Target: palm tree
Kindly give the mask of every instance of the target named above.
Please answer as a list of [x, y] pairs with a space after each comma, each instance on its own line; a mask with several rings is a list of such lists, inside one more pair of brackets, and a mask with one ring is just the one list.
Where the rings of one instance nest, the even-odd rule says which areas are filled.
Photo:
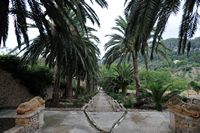
[[[147, 41], [153, 28], [156, 24], [156, 27], [153, 39], [151, 55], [151, 60], [153, 57], [154, 50], [157, 44], [157, 42], [159, 42], [164, 31], [168, 20], [170, 15], [174, 12], [176, 14], [179, 10], [180, 5], [181, 7], [181, 1], [183, 0], [167, 0], [163, 1], [159, 0], [146, 0], [138, 1], [132, 0], [127, 4], [125, 12], [127, 16], [128, 20], [128, 25], [126, 31], [126, 35], [127, 39], [126, 43], [130, 42], [130, 38], [135, 40], [135, 42], [134, 49], [137, 54], [140, 50], [143, 55], [147, 46]], [[184, 53], [186, 47], [187, 41], [187, 39], [192, 37], [196, 31], [199, 17], [198, 12], [199, 4], [199, 0], [185, 0], [184, 3], [183, 10], [183, 14], [179, 35], [180, 39], [179, 44], [179, 53]]]
[[116, 73], [117, 74], [114, 74], [115, 79], [113, 80], [116, 87], [122, 89], [122, 93], [125, 97], [126, 96], [127, 90], [127, 86], [131, 84], [133, 80], [132, 81], [133, 70], [131, 65], [123, 64], [124, 65], [116, 66], [118, 67], [114, 69]]
[[[134, 69], [133, 74], [135, 75], [133, 75], [135, 83], [136, 93], [136, 98], [139, 98], [140, 96], [140, 83], [138, 71], [138, 59], [136, 51], [134, 46], [136, 45], [134, 40], [131, 37], [131, 41], [130, 39], [129, 43], [126, 43], [126, 30], [128, 23], [127, 25], [127, 20], [119, 16], [116, 20], [116, 27], [111, 28], [116, 31], [115, 34], [107, 35], [111, 38], [110, 39], [105, 45], [105, 47], [107, 51], [104, 56], [103, 59], [104, 59], [104, 63], [108, 65], [109, 67], [114, 61], [118, 61], [120, 63], [124, 61], [126, 62], [128, 59], [129, 63], [131, 58], [132, 59], [133, 69]], [[160, 46], [156, 47], [157, 51], [160, 55], [166, 59], [167, 59], [166, 54], [166, 48], [162, 45], [158, 45]], [[146, 66], [147, 66], [147, 62], [148, 50], [151, 46], [147, 45], [149, 47], [146, 47], [143, 55], [145, 62]], [[157, 43], [162, 43], [160, 42], [159, 42]], [[147, 68], [149, 67], [145, 67]]]
[[107, 51], [104, 56], [104, 63], [105, 63], [109, 65], [113, 63], [113, 62], [117, 60], [120, 62], [125, 61], [131, 59], [132, 59], [133, 67], [134, 71], [134, 78], [136, 89], [136, 97], [140, 96], [139, 95], [140, 86], [140, 82], [138, 74], [138, 64], [137, 57], [135, 53], [134, 46], [133, 42], [126, 44], [124, 40], [126, 39], [125, 34], [125, 33], [127, 26], [127, 20], [123, 19], [120, 15], [116, 20], [116, 27], [111, 28], [117, 32], [115, 34], [107, 35], [111, 38], [105, 45], [105, 47]]
[[[43, 37], [39, 36], [33, 40], [32, 44], [26, 47], [26, 51], [24, 54], [23, 60], [28, 61], [34, 63], [41, 56], [45, 58], [46, 63], [50, 68], [54, 68], [55, 73], [54, 90], [53, 97], [54, 103], [58, 103], [59, 97], [59, 87], [60, 79], [61, 77], [65, 77], [67, 81], [66, 92], [68, 98], [72, 98], [72, 81], [73, 77], [80, 74], [79, 72], [81, 68], [82, 72], [83, 70], [83, 74], [88, 75], [88, 74], [95, 75], [97, 63], [97, 56], [99, 53], [99, 51], [96, 45], [90, 41], [88, 37], [92, 37], [91, 33], [86, 35], [86, 34], [80, 38], [79, 37], [81, 36], [77, 36], [76, 32], [73, 32], [73, 38], [71, 38], [70, 42], [67, 41], [63, 42], [62, 35], [56, 27], [52, 27], [52, 38], [50, 39], [54, 40], [53, 44], [49, 39], [48, 35], [44, 36]], [[91, 30], [91, 28], [87, 28], [88, 34], [90, 30]], [[94, 36], [93, 39], [99, 39]]]
[[[36, 27], [37, 27], [41, 36], [45, 36], [46, 32], [51, 38], [51, 26], [48, 22], [48, 18], [52, 19], [51, 20], [62, 33], [64, 37], [64, 38], [68, 38], [72, 35], [71, 34], [70, 28], [73, 23], [71, 23], [71, 19], [66, 9], [70, 9], [71, 10], [76, 14], [78, 22], [80, 22], [83, 31], [84, 29], [85, 31], [85, 26], [86, 18], [90, 19], [92, 23], [96, 23], [99, 25], [98, 17], [94, 11], [84, 0], [80, 1], [73, 0], [69, 1], [63, 0], [1, 0], [0, 3], [0, 46], [3, 40], [4, 46], [6, 41], [8, 33], [9, 23], [8, 18], [10, 14], [13, 16], [14, 23], [16, 36], [17, 38], [18, 46], [20, 47], [22, 43], [22, 37], [24, 42], [28, 45], [29, 44], [28, 29], [29, 25]], [[108, 6], [105, 0], [94, 0], [102, 7], [106, 7]], [[34, 24], [28, 24], [27, 19], [28, 18], [33, 20]], [[75, 30], [78, 28], [74, 26]]]

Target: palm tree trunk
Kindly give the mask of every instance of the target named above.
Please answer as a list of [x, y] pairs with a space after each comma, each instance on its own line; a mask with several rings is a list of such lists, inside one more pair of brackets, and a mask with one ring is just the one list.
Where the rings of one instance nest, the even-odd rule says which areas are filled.
[[60, 69], [56, 68], [55, 72], [56, 70], [55, 75], [55, 79], [53, 89], [53, 97], [52, 95], [53, 103], [56, 105], [58, 105], [59, 101], [59, 91], [60, 77]]
[[86, 84], [86, 88], [89, 93], [91, 90], [91, 88], [90, 77], [91, 76], [87, 75]]
[[140, 97], [140, 86], [141, 88], [140, 83], [139, 77], [138, 66], [138, 61], [136, 56], [133, 50], [132, 53], [132, 58], [134, 73], [134, 78], [136, 90], [136, 98], [138, 102], [138, 98]]
[[122, 95], [125, 96], [126, 96], [127, 91], [126, 86], [124, 87], [122, 87]]
[[80, 93], [80, 76], [76, 77], [78, 78], [77, 81], [76, 93], [76, 97], [78, 97]]
[[72, 84], [72, 74], [69, 74], [67, 77], [67, 89], [66, 87], [67, 91], [66, 95], [67, 93], [66, 97], [69, 99], [72, 99], [73, 95]]

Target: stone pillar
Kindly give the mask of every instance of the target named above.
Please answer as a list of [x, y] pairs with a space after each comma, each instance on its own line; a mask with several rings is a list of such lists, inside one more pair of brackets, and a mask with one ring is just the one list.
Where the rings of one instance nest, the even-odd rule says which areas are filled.
[[44, 113], [43, 111], [45, 107], [41, 107], [39, 108], [33, 112], [29, 113], [30, 114], [17, 115], [16, 118], [16, 125], [21, 126], [29, 127], [29, 126], [33, 128], [39, 129], [44, 123], [43, 116], [44, 118]]

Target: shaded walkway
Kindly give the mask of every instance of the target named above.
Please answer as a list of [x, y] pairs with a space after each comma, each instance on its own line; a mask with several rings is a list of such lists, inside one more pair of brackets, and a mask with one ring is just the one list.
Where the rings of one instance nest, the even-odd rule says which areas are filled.
[[89, 105], [87, 109], [87, 111], [94, 112], [114, 112], [114, 108], [113, 110], [112, 106], [109, 101], [110, 99], [110, 98], [107, 94], [102, 91], [99, 91], [99, 93], [93, 97], [91, 103], [89, 103]]

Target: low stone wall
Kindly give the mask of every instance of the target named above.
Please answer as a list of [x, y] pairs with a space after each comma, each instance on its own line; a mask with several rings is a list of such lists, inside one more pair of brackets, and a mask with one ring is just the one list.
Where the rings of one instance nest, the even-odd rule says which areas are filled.
[[16, 123], [15, 127], [12, 128], [4, 132], [5, 133], [33, 133], [40, 129], [44, 123], [43, 116], [44, 118], [44, 107], [40, 107], [39, 109], [38, 107], [38, 110], [30, 114], [26, 115], [17, 115], [15, 123]]
[[170, 115], [170, 128], [171, 128], [173, 132], [180, 133], [199, 133], [200, 131], [200, 119], [195, 119], [191, 117], [186, 116], [178, 113], [171, 112]]
[[175, 97], [168, 101], [167, 105], [169, 109], [170, 113], [170, 128], [171, 128], [173, 132], [180, 133], [199, 133], [200, 131], [200, 107], [199, 105], [200, 101], [194, 100], [192, 100], [196, 102], [190, 102], [192, 101], [187, 102], [183, 102], [183, 101], [176, 97]]
[[15, 123], [15, 127], [12, 128], [6, 131], [5, 133], [34, 133], [42, 127], [44, 123], [44, 113], [45, 105], [43, 99], [40, 98], [40, 97], [36, 97], [27, 102], [23, 103], [19, 105], [16, 111], [17, 113]]

